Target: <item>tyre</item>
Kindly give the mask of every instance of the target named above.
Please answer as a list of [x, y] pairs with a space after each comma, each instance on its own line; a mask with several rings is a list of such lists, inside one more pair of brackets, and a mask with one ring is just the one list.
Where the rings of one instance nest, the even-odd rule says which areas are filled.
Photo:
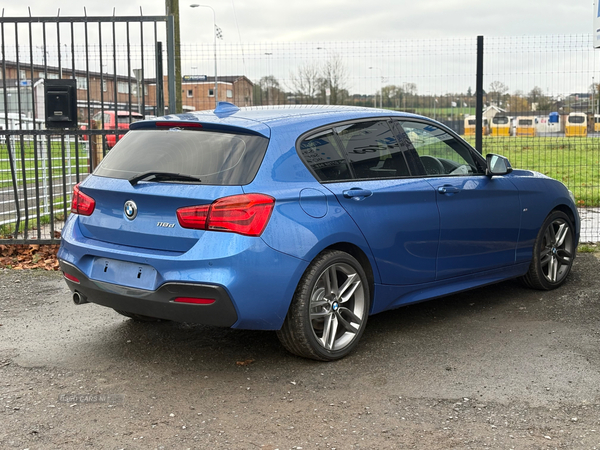
[[311, 263], [301, 279], [295, 293], [282, 328], [277, 333], [278, 338], [287, 350], [299, 356], [322, 361], [331, 361], [343, 358], [355, 348], [365, 329], [370, 306], [370, 289], [364, 270], [357, 260], [345, 252], [329, 250], [322, 253]]
[[115, 309], [116, 312], [133, 320], [137, 322], [159, 322], [164, 320], [162, 319], [156, 318], [148, 316], [132, 313]]
[[576, 252], [575, 244], [574, 227], [566, 214], [560, 211], [554, 211], [545, 220], [537, 236], [534, 246], [533, 257], [528, 273], [523, 277], [523, 281], [529, 286], [536, 289], [545, 290], [555, 289], [564, 283], [571, 269]]

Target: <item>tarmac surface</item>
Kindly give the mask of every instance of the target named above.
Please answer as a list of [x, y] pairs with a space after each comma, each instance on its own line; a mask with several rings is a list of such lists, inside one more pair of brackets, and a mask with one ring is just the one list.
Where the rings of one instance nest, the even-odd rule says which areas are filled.
[[59, 272], [0, 270], [0, 449], [263, 449], [483, 449], [600, 448], [600, 259], [590, 253], [578, 255], [566, 285], [550, 293], [532, 290], [510, 281], [372, 316], [357, 351], [336, 363], [320, 363], [291, 356], [280, 346], [273, 332], [239, 331], [172, 322], [137, 323], [95, 304], [75, 306]]

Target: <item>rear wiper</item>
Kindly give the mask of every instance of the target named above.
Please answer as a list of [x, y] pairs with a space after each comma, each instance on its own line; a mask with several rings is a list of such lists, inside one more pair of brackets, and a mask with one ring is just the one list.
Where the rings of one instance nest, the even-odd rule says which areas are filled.
[[128, 180], [132, 186], [136, 185], [140, 181], [144, 180], [153, 181], [179, 181], [198, 182], [202, 182], [199, 178], [183, 174], [164, 172], [153, 171], [149, 171], [137, 175], [133, 177]]

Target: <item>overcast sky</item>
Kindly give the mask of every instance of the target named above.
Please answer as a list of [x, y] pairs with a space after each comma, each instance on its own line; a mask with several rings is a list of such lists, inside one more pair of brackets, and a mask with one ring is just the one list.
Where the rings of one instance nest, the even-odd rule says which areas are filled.
[[[211, 40], [212, 12], [207, 8], [190, 9], [189, 4], [200, 3], [211, 6], [215, 9], [217, 24], [222, 28], [225, 42], [258, 42], [357, 41], [371, 40], [422, 39], [450, 37], [548, 35], [592, 34], [593, 0], [506, 0], [500, 1], [478, 0], [313, 0], [294, 1], [278, 0], [179, 0], [182, 43], [198, 43]], [[108, 0], [31, 0], [24, 2], [4, 2], [4, 16], [27, 16], [29, 5], [33, 16], [56, 15], [59, 8], [62, 16], [73, 15], [81, 16], [86, 5], [88, 15], [112, 15], [114, 5], [117, 15], [138, 15], [142, 6], [144, 15], [162, 15], [165, 11], [165, 0], [157, 0], [112, 2]]]

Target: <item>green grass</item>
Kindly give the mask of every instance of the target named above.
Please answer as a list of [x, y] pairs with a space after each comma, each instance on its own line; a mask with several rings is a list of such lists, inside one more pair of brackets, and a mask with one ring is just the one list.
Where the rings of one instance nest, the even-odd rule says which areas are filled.
[[[28, 185], [34, 184], [35, 175], [35, 150], [32, 142], [25, 142], [22, 148], [19, 143], [13, 150], [16, 175], [19, 182], [22, 186], [23, 170], [22, 158], [25, 158], [25, 173]], [[8, 157], [7, 145], [0, 145], [0, 188], [12, 187], [13, 183], [10, 171], [10, 163]], [[52, 169], [52, 176], [57, 177], [62, 176], [63, 172], [61, 142], [52, 142], [51, 147]], [[65, 167], [64, 171], [67, 175], [69, 164], [71, 167], [71, 174], [75, 176], [76, 170], [77, 159], [75, 155], [75, 146], [71, 143], [70, 158], [64, 162]], [[88, 160], [82, 144], [79, 147], [79, 165], [80, 173], [88, 173]], [[42, 182], [43, 173], [42, 160], [39, 155], [39, 146], [38, 149], [38, 179]], [[47, 150], [44, 155], [44, 161], [48, 170]], [[68, 154], [65, 148], [65, 157]], [[46, 171], [46, 176], [51, 175]]]
[[[578, 206], [585, 207], [600, 206], [600, 138], [531, 137], [483, 137], [483, 154], [495, 153], [507, 156], [514, 168], [534, 170], [563, 182], [574, 194]], [[473, 145], [475, 139], [469, 139]]]
[[595, 244], [583, 243], [585, 244], [580, 244], [577, 249], [578, 253], [596, 253], [596, 252], [600, 251], [599, 245]]
[[445, 119], [449, 117], [454, 117], [455, 121], [456, 120], [462, 119], [464, 115], [475, 115], [476, 108], [472, 107], [438, 108], [428, 108], [420, 107], [415, 109], [416, 114], [424, 115], [424, 116], [433, 118], [434, 114], [437, 120]]
[[[507, 156], [515, 168], [534, 170], [563, 182], [574, 193], [578, 206], [585, 207], [600, 206], [600, 138], [530, 137], [483, 137], [483, 154], [496, 153]], [[25, 158], [31, 159], [26, 164], [27, 178], [34, 178], [35, 174], [33, 156], [33, 146], [26, 142], [24, 149]], [[0, 169], [5, 170], [10, 168], [7, 159], [6, 145], [0, 145]], [[13, 186], [9, 172], [1, 172], [0, 187], [4, 188]], [[87, 160], [80, 146], [80, 174], [87, 173]], [[52, 157], [62, 158], [60, 143], [52, 142]], [[19, 181], [22, 177], [21, 160], [21, 152], [20, 147], [17, 151], [17, 168]], [[53, 161], [53, 176], [62, 176], [62, 164], [56, 165], [57, 161]], [[74, 146], [71, 146], [71, 171], [74, 176], [76, 163]], [[37, 171], [41, 182], [42, 170], [41, 166]], [[474, 146], [474, 138], [467, 139]]]
[[[55, 222], [62, 222], [66, 219], [63, 210], [62, 197], [54, 202], [54, 214]], [[7, 224], [0, 225], [0, 238], [10, 236], [14, 234], [16, 227], [16, 222]], [[34, 217], [30, 216], [28, 222], [27, 229], [32, 231], [37, 229], [38, 219]], [[46, 215], [42, 215], [39, 219], [40, 228], [50, 223], [50, 216]], [[19, 232], [22, 234], [24, 231], [24, 226], [25, 222], [23, 217], [22, 219]]]

